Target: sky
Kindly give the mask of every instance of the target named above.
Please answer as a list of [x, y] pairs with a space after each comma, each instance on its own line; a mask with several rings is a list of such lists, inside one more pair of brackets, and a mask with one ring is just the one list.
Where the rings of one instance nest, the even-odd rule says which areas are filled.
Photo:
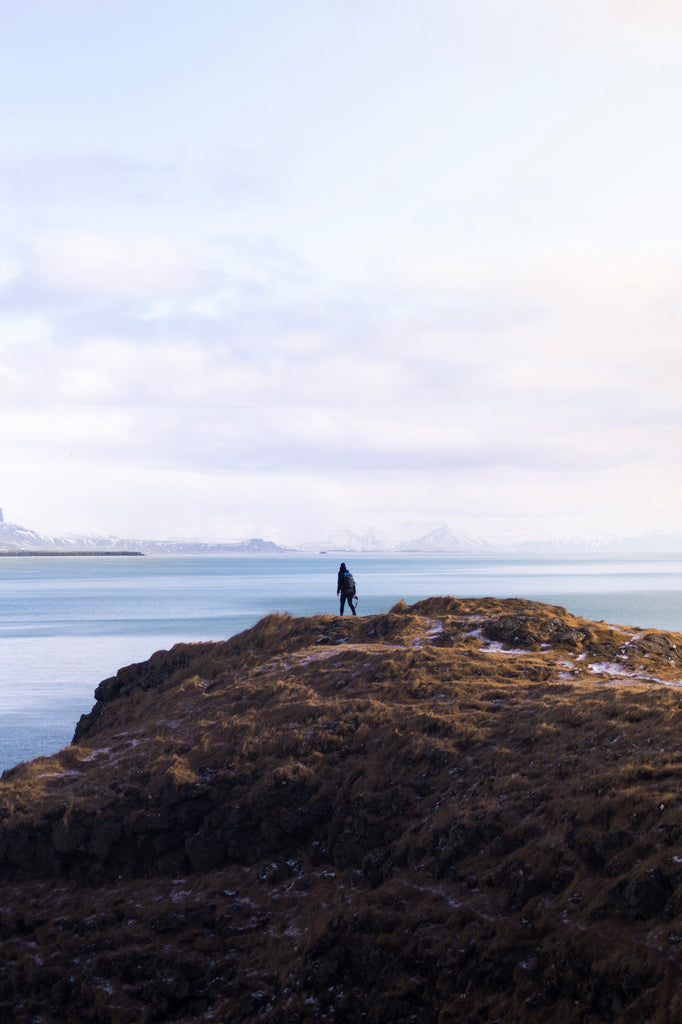
[[145, 538], [239, 539], [256, 536], [292, 544], [348, 530], [413, 531], [435, 524], [490, 541], [676, 529], [682, 506], [682, 235], [680, 97], [682, 90], [682, 6], [674, 0], [286, 0], [0, 0], [0, 503], [6, 519], [52, 535], [70, 532]]

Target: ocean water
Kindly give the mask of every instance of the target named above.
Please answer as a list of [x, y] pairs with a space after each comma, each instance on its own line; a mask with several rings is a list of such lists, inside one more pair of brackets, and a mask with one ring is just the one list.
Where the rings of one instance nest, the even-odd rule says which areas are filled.
[[[246, 629], [271, 611], [300, 615], [337, 614], [336, 576], [340, 558], [336, 555], [271, 555], [104, 557], [0, 557], [0, 770], [40, 755], [50, 755], [70, 743], [79, 716], [92, 708], [96, 685], [123, 666], [147, 659], [154, 651], [171, 647], [174, 643], [224, 639]], [[387, 612], [400, 598], [410, 603], [433, 595], [523, 597], [559, 604], [578, 615], [615, 623], [682, 631], [682, 555], [624, 556], [362, 555], [345, 557], [357, 581], [360, 615]]]

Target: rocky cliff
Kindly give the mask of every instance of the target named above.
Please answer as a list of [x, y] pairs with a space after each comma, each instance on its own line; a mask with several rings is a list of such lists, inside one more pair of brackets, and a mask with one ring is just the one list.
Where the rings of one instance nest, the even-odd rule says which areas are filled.
[[178, 645], [99, 684], [93, 710], [78, 723], [71, 748], [5, 772], [0, 781], [0, 1019], [29, 1022], [229, 1021], [304, 1022], [485, 1022], [681, 1021], [682, 1017], [682, 804], [679, 796], [682, 635], [579, 620], [556, 607], [514, 600], [436, 598], [380, 616], [352, 619], [272, 616], [227, 642]]

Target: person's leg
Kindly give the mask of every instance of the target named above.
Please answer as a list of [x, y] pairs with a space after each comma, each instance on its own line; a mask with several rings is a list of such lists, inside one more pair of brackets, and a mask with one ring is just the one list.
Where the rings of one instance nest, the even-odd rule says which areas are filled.
[[344, 613], [345, 598], [345, 594], [342, 592], [340, 596], [340, 611], [339, 613], [342, 617]]
[[353, 616], [355, 616], [356, 612], [352, 597], [347, 600], [351, 609]]

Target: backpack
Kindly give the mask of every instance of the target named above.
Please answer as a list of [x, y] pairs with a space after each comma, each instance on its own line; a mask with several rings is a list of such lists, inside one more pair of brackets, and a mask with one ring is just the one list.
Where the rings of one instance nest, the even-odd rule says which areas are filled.
[[350, 572], [346, 571], [343, 577], [343, 592], [348, 596], [355, 596], [356, 591], [354, 578]]

